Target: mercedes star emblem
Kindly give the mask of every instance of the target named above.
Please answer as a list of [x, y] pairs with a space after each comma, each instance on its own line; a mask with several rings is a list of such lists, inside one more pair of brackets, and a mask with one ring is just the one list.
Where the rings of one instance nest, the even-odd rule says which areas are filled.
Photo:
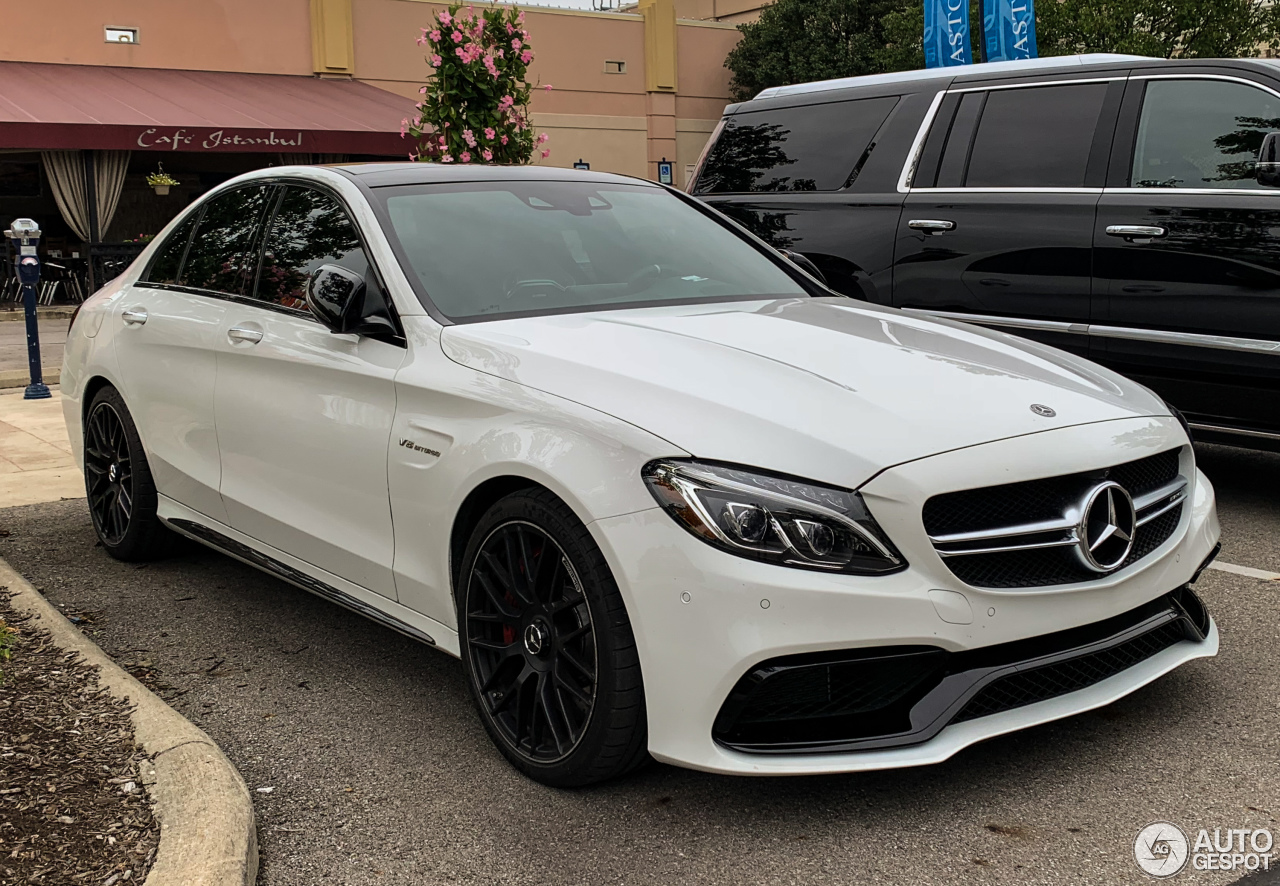
[[1030, 408], [1033, 413], [1042, 417], [1051, 418], [1056, 416], [1056, 410], [1042, 404], [1031, 404]]
[[525, 628], [523, 634], [524, 645], [529, 654], [534, 655], [538, 655], [542, 650], [544, 643], [544, 634], [542, 628], [536, 623], [530, 623]]
[[1106, 481], [1092, 488], [1085, 497], [1081, 510], [1081, 518], [1077, 530], [1078, 541], [1077, 552], [1086, 567], [1098, 573], [1110, 572], [1123, 564], [1132, 549], [1136, 527], [1136, 511], [1131, 497], [1123, 487], [1112, 481]]

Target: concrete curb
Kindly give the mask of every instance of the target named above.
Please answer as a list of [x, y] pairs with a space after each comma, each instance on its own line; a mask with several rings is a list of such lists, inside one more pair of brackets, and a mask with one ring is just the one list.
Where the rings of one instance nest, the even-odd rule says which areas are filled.
[[[38, 320], [55, 319], [70, 319], [76, 309], [75, 307], [58, 307], [38, 306], [37, 311]], [[0, 322], [9, 321], [25, 321], [25, 310], [20, 306], [15, 309], [9, 310], [0, 309]]]
[[138, 743], [151, 758], [152, 768], [143, 775], [161, 828], [158, 852], [143, 886], [253, 886], [257, 878], [258, 856], [255, 819], [250, 795], [242, 777], [209, 736], [134, 679], [75, 627], [0, 557], [0, 588], [7, 587], [13, 608], [31, 617], [63, 649], [77, 652], [86, 663], [99, 667], [99, 682], [117, 698], [134, 704], [132, 718]]
[[[0, 389], [26, 388], [30, 382], [29, 369], [21, 370], [6, 370], [0, 371]], [[60, 378], [60, 367], [44, 367], [42, 371], [43, 380], [46, 385], [58, 385]]]

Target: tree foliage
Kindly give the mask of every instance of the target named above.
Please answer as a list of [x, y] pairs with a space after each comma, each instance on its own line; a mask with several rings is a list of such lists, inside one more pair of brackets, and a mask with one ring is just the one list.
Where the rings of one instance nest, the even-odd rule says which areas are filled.
[[[766, 87], [923, 67], [923, 0], [779, 0], [763, 10], [759, 22], [741, 25], [742, 39], [724, 62], [733, 75], [730, 85], [734, 100], [747, 100]], [[1263, 46], [1280, 47], [1280, 4], [1267, 0], [1041, 0], [1036, 4], [1038, 49], [1042, 56], [1095, 52], [1110, 52], [1162, 57], [1252, 57]], [[981, 1], [970, 0], [971, 39], [975, 60], [979, 60], [981, 43]]]

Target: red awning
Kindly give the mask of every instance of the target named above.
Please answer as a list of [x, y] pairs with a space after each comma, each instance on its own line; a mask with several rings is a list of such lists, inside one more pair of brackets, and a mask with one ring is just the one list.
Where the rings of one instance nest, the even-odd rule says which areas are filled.
[[413, 101], [362, 82], [284, 75], [10, 62], [0, 62], [0, 148], [141, 150], [203, 152], [305, 152], [397, 156], [409, 150], [400, 133], [400, 121], [413, 110]]

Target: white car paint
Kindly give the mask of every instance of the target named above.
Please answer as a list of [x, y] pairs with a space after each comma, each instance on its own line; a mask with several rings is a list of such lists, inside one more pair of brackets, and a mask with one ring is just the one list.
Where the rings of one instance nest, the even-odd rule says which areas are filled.
[[[728, 750], [711, 739], [711, 724], [730, 687], [754, 663], [790, 653], [904, 643], [971, 649], [1101, 621], [1185, 584], [1219, 539], [1212, 488], [1196, 468], [1181, 426], [1149, 391], [1086, 361], [1006, 335], [835, 298], [644, 308], [444, 326], [420, 304], [358, 187], [334, 170], [284, 167], [249, 175], [320, 181], [342, 195], [362, 230], [405, 328], [406, 348], [329, 333], [317, 324], [239, 303], [187, 304], [201, 298], [134, 285], [163, 234], [126, 273], [87, 301], [67, 343], [63, 380], [65, 416], [78, 458], [86, 387], [104, 379], [123, 391], [156, 472], [164, 520], [198, 523], [236, 541], [249, 563], [262, 553], [296, 571], [291, 580], [316, 579], [341, 592], [347, 605], [386, 614], [403, 629], [459, 655], [449, 542], [452, 524], [467, 495], [488, 480], [512, 476], [532, 480], [558, 494], [587, 526], [618, 580], [634, 628], [645, 682], [651, 752], [662, 760], [713, 771], [764, 774], [831, 772], [933, 763], [978, 740], [1108, 703], [1189, 659], [1216, 654], [1216, 627], [1203, 643], [1178, 645], [1087, 690], [951, 726], [924, 744], [878, 752], [760, 756]], [[932, 494], [1111, 466], [1180, 445], [1192, 503], [1170, 540], [1133, 566], [1090, 582], [1036, 589], [980, 590], [961, 583], [944, 565], [923, 532], [921, 505]], [[791, 569], [732, 556], [694, 539], [657, 506], [639, 476], [650, 459], [693, 455], [855, 488], [911, 567], [893, 575], [862, 577]], [[264, 334], [256, 346], [230, 342], [229, 328], [249, 323]], [[165, 322], [126, 326], [122, 314], [138, 305]], [[1057, 416], [1037, 416], [1030, 404], [1048, 404]]]

